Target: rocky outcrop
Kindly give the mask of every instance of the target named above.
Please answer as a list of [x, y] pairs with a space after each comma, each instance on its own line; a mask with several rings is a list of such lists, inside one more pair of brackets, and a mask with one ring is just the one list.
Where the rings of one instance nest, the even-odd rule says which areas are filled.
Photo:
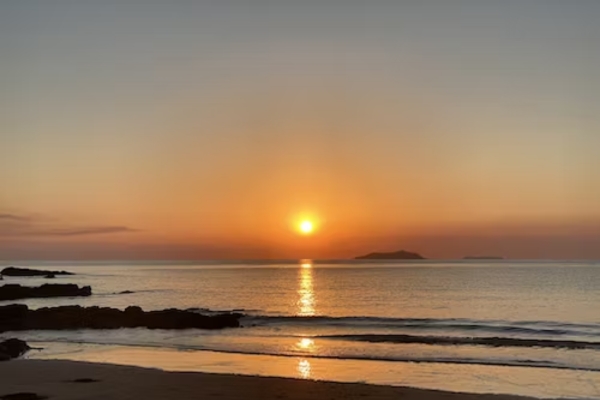
[[0, 307], [0, 331], [41, 330], [92, 329], [110, 329], [144, 327], [152, 329], [184, 329], [188, 328], [211, 329], [220, 329], [240, 326], [239, 319], [244, 315], [237, 313], [225, 313], [207, 316], [194, 312], [175, 309], [145, 312], [140, 307], [134, 306], [127, 307], [124, 311], [115, 308], [99, 307], [63, 306], [30, 310], [26, 305], [17, 304]]
[[36, 393], [30, 392], [19, 392], [15, 393], [7, 394], [0, 396], [0, 400], [44, 400], [48, 399], [48, 396], [40, 395]]
[[33, 269], [12, 267], [8, 267], [0, 271], [0, 275], [18, 277], [28, 277], [41, 276], [43, 277], [51, 275], [74, 275], [74, 273], [63, 271], [38, 270]]
[[0, 361], [5, 361], [10, 359], [19, 357], [30, 349], [26, 342], [21, 340], [12, 338], [4, 341], [0, 342]]
[[74, 284], [45, 284], [38, 287], [32, 287], [22, 286], [18, 284], [6, 284], [0, 287], [0, 301], [24, 299], [29, 298], [69, 297], [76, 296], [89, 296], [92, 294], [91, 287], [89, 286], [80, 287]]
[[417, 253], [410, 252], [402, 250], [394, 252], [384, 252], [378, 253], [376, 252], [354, 258], [360, 260], [364, 259], [368, 260], [372, 259], [379, 260], [398, 260], [396, 259], [421, 260], [426, 258]]

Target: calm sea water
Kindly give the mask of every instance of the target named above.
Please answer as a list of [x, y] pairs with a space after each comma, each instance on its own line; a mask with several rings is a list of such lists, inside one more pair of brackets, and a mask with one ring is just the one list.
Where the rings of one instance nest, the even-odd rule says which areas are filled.
[[[62, 358], [132, 364], [178, 370], [243, 373], [345, 381], [358, 381], [463, 391], [509, 393], [546, 397], [600, 398], [600, 263], [491, 261], [366, 263], [346, 262], [325, 263], [305, 261], [282, 263], [229, 263], [128, 265], [119, 263], [91, 265], [57, 263], [31, 266], [52, 269], [69, 269], [78, 275], [58, 278], [54, 282], [70, 282], [92, 286], [94, 295], [88, 298], [66, 298], [23, 301], [31, 307], [74, 304], [119, 307], [138, 305], [147, 310], [168, 308], [193, 309], [202, 313], [236, 310], [244, 313], [243, 328], [212, 332], [197, 330], [176, 331], [132, 329], [110, 331], [22, 332], [4, 336], [20, 336], [45, 348], [29, 355], [35, 358]], [[38, 278], [10, 278], [11, 282], [35, 285], [49, 282]]]

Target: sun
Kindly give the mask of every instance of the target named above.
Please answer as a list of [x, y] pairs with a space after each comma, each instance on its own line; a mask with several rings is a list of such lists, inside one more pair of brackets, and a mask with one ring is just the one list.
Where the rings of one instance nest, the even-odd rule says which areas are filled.
[[301, 233], [307, 235], [313, 233], [314, 229], [314, 225], [312, 221], [308, 220], [302, 220], [299, 225], [299, 229]]

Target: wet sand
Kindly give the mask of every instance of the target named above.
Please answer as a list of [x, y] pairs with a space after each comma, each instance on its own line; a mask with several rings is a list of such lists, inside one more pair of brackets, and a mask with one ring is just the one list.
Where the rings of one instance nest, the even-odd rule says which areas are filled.
[[0, 398], [6, 395], [22, 392], [31, 392], [52, 399], [122, 400], [127, 399], [149, 400], [168, 399], [184, 400], [189, 399], [248, 399], [252, 400], [285, 399], [310, 399], [314, 400], [327, 399], [351, 399], [458, 400], [508, 400], [527, 399], [523, 397], [503, 395], [489, 395], [456, 393], [408, 388], [349, 383], [324, 382], [298, 379], [261, 377], [189, 372], [170, 372], [154, 369], [72, 361], [46, 360], [15, 360], [0, 363]]

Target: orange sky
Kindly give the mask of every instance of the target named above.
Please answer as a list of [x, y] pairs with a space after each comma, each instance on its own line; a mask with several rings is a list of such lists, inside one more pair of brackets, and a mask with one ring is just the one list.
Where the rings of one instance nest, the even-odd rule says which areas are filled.
[[[37, 258], [346, 258], [375, 250], [412, 249], [430, 257], [455, 258], [470, 254], [488, 254], [522, 258], [600, 258], [600, 177], [598, 121], [600, 52], [585, 39], [600, 38], [600, 30], [591, 15], [600, 15], [598, 6], [574, 7], [570, 15], [529, 5], [463, 6], [444, 11], [405, 5], [331, 9], [324, 6], [279, 6], [265, 10], [179, 4], [168, 10], [161, 7], [107, 8], [100, 4], [49, 8], [42, 4], [0, 5], [0, 36], [5, 38], [0, 82], [4, 88], [0, 104], [0, 259]], [[315, 234], [305, 238], [292, 229], [298, 219], [308, 215], [319, 224]]]

